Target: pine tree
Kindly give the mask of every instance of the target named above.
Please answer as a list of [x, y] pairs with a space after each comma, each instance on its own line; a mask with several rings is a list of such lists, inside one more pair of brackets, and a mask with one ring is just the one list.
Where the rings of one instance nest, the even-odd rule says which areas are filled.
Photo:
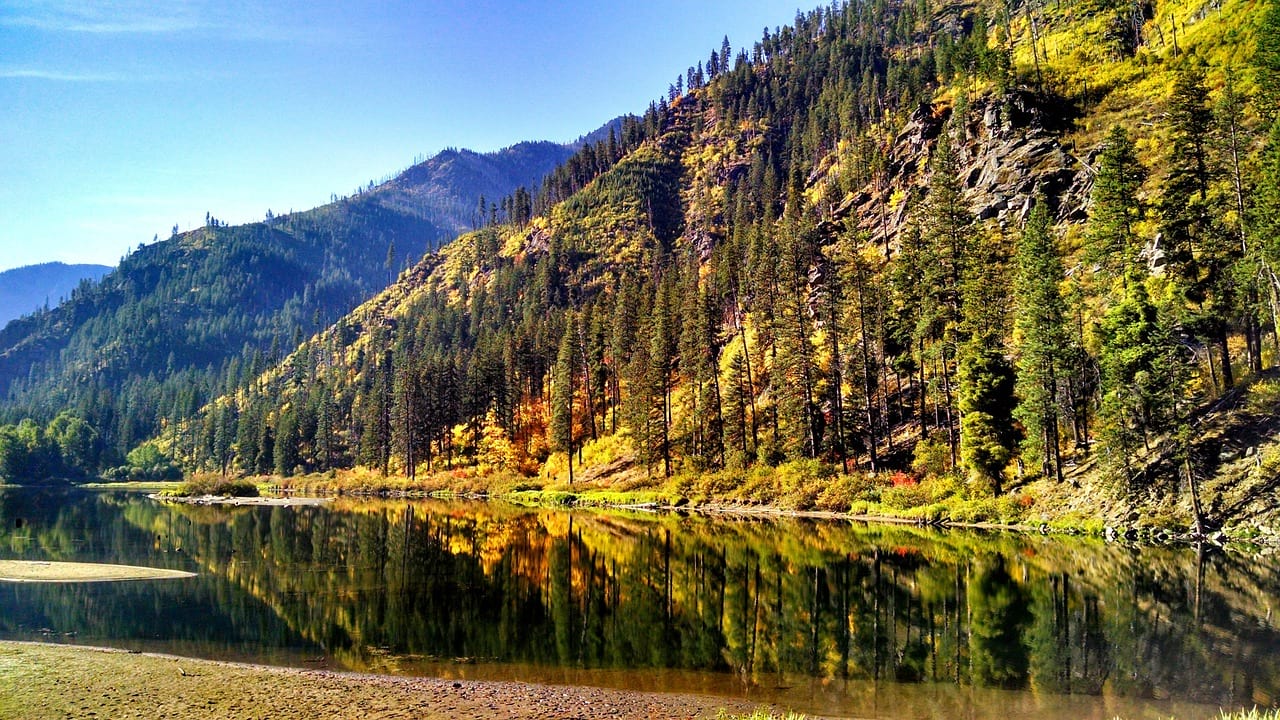
[[1214, 109], [1214, 142], [1220, 149], [1219, 162], [1228, 178], [1232, 202], [1225, 225], [1230, 227], [1238, 248], [1238, 256], [1231, 270], [1232, 279], [1239, 291], [1249, 367], [1254, 374], [1262, 372], [1262, 327], [1259, 317], [1266, 309], [1264, 286], [1266, 274], [1265, 260], [1256, 244], [1251, 242], [1249, 223], [1251, 196], [1250, 179], [1246, 171], [1249, 139], [1246, 116], [1247, 97], [1238, 89], [1235, 73], [1229, 68], [1225, 72], [1223, 89]]
[[949, 128], [940, 136], [931, 161], [931, 174], [920, 220], [923, 244], [922, 281], [924, 288], [917, 336], [921, 338], [937, 370], [945, 413], [941, 423], [946, 432], [953, 466], [958, 459], [959, 438], [956, 432], [954, 394], [956, 351], [965, 341], [960, 328], [966, 312], [962, 306], [963, 283], [968, 273], [975, 221], [963, 193]]
[[1066, 358], [1071, 336], [1067, 327], [1066, 308], [1060, 290], [1064, 277], [1062, 261], [1051, 227], [1046, 203], [1041, 199], [1035, 205], [1024, 227], [1015, 256], [1016, 273], [1014, 288], [1015, 316], [1014, 348], [1017, 359], [1017, 395], [1020, 400], [1015, 416], [1025, 429], [1022, 452], [1029, 464], [1038, 467], [1043, 477], [1062, 480], [1062, 461], [1060, 451], [1060, 424], [1063, 414], [1060, 398], [1067, 373]]
[[982, 233], [973, 240], [961, 290], [964, 311], [957, 336], [963, 340], [957, 352], [956, 388], [957, 404], [960, 415], [960, 461], [966, 469], [971, 486], [998, 496], [1003, 492], [1003, 473], [1017, 445], [1018, 437], [1014, 424], [1015, 396], [1015, 372], [1007, 357], [1004, 342], [1007, 332], [1008, 279], [1004, 276], [1007, 264], [994, 237]]
[[1250, 214], [1249, 233], [1253, 250], [1258, 258], [1258, 268], [1270, 307], [1274, 337], [1278, 354], [1280, 354], [1280, 275], [1276, 270], [1280, 265], [1280, 117], [1272, 123], [1259, 163], [1256, 189]]
[[[1184, 322], [1192, 333], [1218, 346], [1223, 387], [1229, 389], [1234, 383], [1228, 347], [1228, 323], [1235, 306], [1234, 287], [1228, 272], [1233, 259], [1232, 245], [1212, 220], [1209, 189], [1213, 174], [1208, 149], [1213, 120], [1202, 70], [1193, 65], [1186, 65], [1178, 72], [1170, 102], [1169, 119], [1171, 134], [1169, 169], [1163, 183], [1159, 209], [1163, 242], [1168, 265], [1188, 305]], [[1217, 377], [1211, 350], [1209, 360], [1211, 376]]]
[[392, 444], [407, 477], [411, 480], [416, 479], [416, 471], [420, 458], [419, 450], [423, 442], [421, 423], [425, 412], [420, 374], [414, 355], [405, 345], [400, 347], [395, 365], [391, 414]]
[[554, 368], [552, 383], [550, 435], [552, 449], [566, 452], [568, 460], [569, 484], [574, 481], [573, 458], [575, 447], [574, 422], [574, 399], [579, 357], [577, 319], [570, 312], [566, 318]]
[[1130, 276], [1141, 271], [1139, 262], [1140, 244], [1135, 226], [1143, 217], [1144, 207], [1138, 195], [1147, 174], [1138, 159], [1134, 145], [1122, 126], [1116, 125], [1108, 134], [1101, 153], [1091, 196], [1090, 216], [1084, 249], [1085, 260], [1098, 266], [1103, 292], [1109, 292], [1111, 284], [1118, 278], [1127, 283]]
[[1106, 459], [1112, 471], [1123, 476], [1130, 485], [1135, 479], [1133, 461], [1139, 441], [1150, 452], [1150, 434], [1172, 427], [1175, 423], [1174, 411], [1184, 392], [1185, 371], [1178, 347], [1168, 327], [1150, 301], [1145, 284], [1139, 280], [1129, 284], [1124, 299], [1110, 308], [1096, 330], [1100, 342], [1101, 400], [1099, 411], [1100, 434]]
[[298, 425], [296, 415], [292, 408], [281, 412], [277, 421], [276, 440], [275, 438], [273, 465], [275, 474], [282, 477], [292, 476], [295, 467], [299, 466], [299, 456], [298, 452], [299, 440]]

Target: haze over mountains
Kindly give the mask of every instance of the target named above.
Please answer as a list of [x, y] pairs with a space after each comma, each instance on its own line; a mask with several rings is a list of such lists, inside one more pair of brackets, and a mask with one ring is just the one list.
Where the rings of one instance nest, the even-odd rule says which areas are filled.
[[69, 264], [52, 262], [0, 271], [0, 327], [20, 316], [32, 313], [41, 308], [55, 306], [62, 300], [69, 297], [74, 289], [79, 286], [82, 280], [96, 281], [112, 269], [106, 266], [90, 264]]

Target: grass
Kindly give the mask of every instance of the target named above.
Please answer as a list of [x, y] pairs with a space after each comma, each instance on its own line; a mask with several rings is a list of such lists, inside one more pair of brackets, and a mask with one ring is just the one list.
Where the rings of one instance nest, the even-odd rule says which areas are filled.
[[79, 483], [78, 487], [89, 489], [114, 490], [126, 490], [160, 492], [177, 490], [183, 484], [178, 481], [127, 481], [125, 482], [93, 482]]
[[1233, 712], [1225, 712], [1220, 716], [1220, 720], [1280, 720], [1280, 708], [1273, 707], [1268, 710], [1258, 710], [1257, 705], [1247, 710], [1240, 710]]
[[[609, 464], [618, 461], [618, 448], [602, 446], [584, 454], [584, 468], [574, 485], [567, 484], [567, 475], [552, 471], [528, 478], [510, 473], [487, 473], [475, 466], [443, 470], [411, 479], [360, 468], [285, 478], [271, 477], [258, 478], [257, 483], [275, 489], [313, 495], [446, 496], [488, 496], [521, 504], [554, 507], [618, 507], [651, 506], [673, 508], [709, 506], [753, 508], [803, 512], [828, 512], [925, 523], [959, 525], [1040, 525], [1035, 492], [1023, 488], [995, 499], [971, 488], [951, 474], [925, 475], [922, 479], [903, 473], [837, 473], [828, 465], [812, 460], [791, 461], [777, 465], [712, 471], [682, 470], [670, 478], [650, 477], [632, 467], [613, 475], [599, 473], [599, 463]], [[1093, 527], [1087, 517], [1075, 522], [1068, 518], [1049, 526], [1055, 531], [1101, 533], [1101, 526]]]
[[[760, 707], [748, 715], [730, 713], [723, 709], [716, 715], [716, 720], [806, 720], [806, 716], [792, 712], [787, 712], [783, 714], [776, 714]], [[1280, 709], [1261, 709], [1255, 708], [1233, 712], [1221, 712], [1218, 720], [1280, 720]], [[1119, 718], [1115, 720], [1123, 720]]]
[[716, 720], [807, 720], [807, 716], [789, 711], [783, 714], [776, 714], [762, 708], [758, 708], [748, 715], [730, 713], [723, 709], [716, 715]]

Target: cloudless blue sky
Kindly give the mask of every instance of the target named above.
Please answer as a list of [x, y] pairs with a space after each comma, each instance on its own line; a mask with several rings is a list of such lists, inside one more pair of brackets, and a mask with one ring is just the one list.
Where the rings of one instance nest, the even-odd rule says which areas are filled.
[[749, 47], [769, 28], [791, 23], [799, 6], [794, 0], [633, 0], [629, 2], [446, 0], [373, 3], [323, 0], [261, 5], [241, 0], [0, 0], [0, 269], [53, 260], [115, 264], [132, 246], [203, 224], [205, 211], [231, 224], [259, 220], [269, 208], [277, 213], [306, 209], [384, 177], [450, 145], [488, 152], [524, 140], [569, 141], [622, 113], [640, 113], [689, 67], [705, 59], [727, 33], [734, 48]]

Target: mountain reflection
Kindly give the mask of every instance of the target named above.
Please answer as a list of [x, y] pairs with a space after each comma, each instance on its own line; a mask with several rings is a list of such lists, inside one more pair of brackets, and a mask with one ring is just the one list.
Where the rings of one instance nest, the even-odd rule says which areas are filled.
[[1280, 640], [1269, 612], [1279, 584], [1274, 562], [1184, 549], [1122, 547], [1095, 542], [827, 522], [742, 520], [525, 509], [499, 503], [338, 501], [329, 507], [241, 508], [169, 506], [127, 494], [0, 490], [0, 557], [121, 562], [196, 571], [194, 580], [37, 586], [0, 584], [0, 633], [7, 637], [52, 637], [200, 655], [298, 663], [317, 656], [340, 668], [385, 672], [429, 671], [433, 664], [500, 664], [534, 668], [621, 670], [652, 669], [721, 674], [747, 686], [784, 684], [789, 678], [988, 687], [1045, 694], [1106, 695], [1240, 706], [1276, 702]]

